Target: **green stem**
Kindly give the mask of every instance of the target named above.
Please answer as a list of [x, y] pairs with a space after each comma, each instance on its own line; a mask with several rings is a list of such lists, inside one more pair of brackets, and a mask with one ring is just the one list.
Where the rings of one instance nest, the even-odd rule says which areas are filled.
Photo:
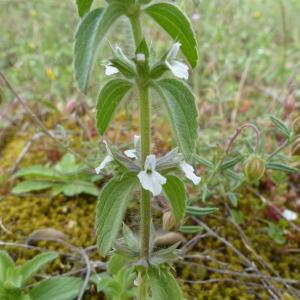
[[147, 282], [145, 279], [142, 279], [142, 281], [139, 286], [138, 289], [138, 299], [142, 300], [146, 300], [147, 298], [147, 291], [148, 287]]
[[[142, 78], [137, 78], [137, 83], [139, 92], [140, 102], [140, 124], [141, 146], [141, 168], [144, 169], [144, 164], [147, 157], [151, 152], [151, 128], [150, 124], [151, 120], [150, 115], [149, 90], [148, 83]], [[141, 188], [140, 214], [141, 220], [140, 229], [141, 243], [140, 252], [140, 256], [147, 261], [149, 260], [150, 250], [150, 239], [151, 217], [151, 197], [150, 192], [145, 190]], [[143, 39], [143, 35], [140, 22], [139, 13], [132, 16], [130, 18], [136, 46], [137, 48]], [[147, 289], [147, 283], [145, 279], [142, 279], [142, 282], [139, 288], [138, 295], [138, 300], [146, 300], [148, 294]]]
[[280, 152], [285, 148], [290, 145], [290, 143], [289, 139], [286, 139], [278, 148], [274, 150], [275, 151], [271, 153], [267, 159], [267, 161], [269, 161]]
[[137, 48], [141, 42], [143, 38], [143, 35], [140, 22], [139, 14], [138, 14], [130, 17], [130, 20], [133, 32], [135, 42], [136, 46]]
[[[143, 80], [142, 78], [138, 78], [137, 81], [139, 91], [140, 101], [140, 123], [141, 145], [141, 167], [144, 168], [144, 163], [147, 157], [151, 152], [151, 138], [150, 115], [150, 107], [149, 98], [148, 83]], [[148, 260], [149, 256], [149, 250], [151, 218], [151, 196], [149, 191], [142, 189], [141, 192], [141, 203], [140, 208], [141, 212], [141, 257]], [[137, 47], [143, 39], [143, 35], [140, 23], [139, 14], [130, 17], [134, 36], [136, 45]]]
[[[148, 96], [148, 86], [139, 86], [140, 102], [140, 119], [141, 141], [141, 147], [142, 169], [147, 156], [151, 153], [151, 141], [150, 118], [150, 108]], [[141, 252], [141, 256], [148, 260], [149, 256], [149, 244], [150, 236], [151, 214], [151, 199], [150, 192], [143, 189], [141, 191]]]

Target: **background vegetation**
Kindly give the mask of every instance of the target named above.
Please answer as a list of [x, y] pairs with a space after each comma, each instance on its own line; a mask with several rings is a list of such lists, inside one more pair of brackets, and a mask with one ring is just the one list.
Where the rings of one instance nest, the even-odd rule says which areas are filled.
[[[236, 127], [245, 122], [253, 122], [261, 128], [270, 128], [270, 114], [285, 119], [288, 123], [299, 114], [299, 100], [289, 119], [284, 112], [284, 100], [288, 92], [288, 84], [291, 78], [299, 82], [300, 46], [300, 0], [177, 0], [178, 4], [184, 8], [196, 28], [200, 57], [199, 63], [190, 80], [196, 95], [199, 114], [200, 135], [198, 151], [209, 159], [213, 148], [234, 133]], [[185, 261], [176, 265], [177, 273], [188, 299], [271, 299], [267, 290], [281, 291], [282, 299], [293, 299], [294, 287], [299, 288], [299, 219], [292, 225], [278, 219], [278, 213], [269, 202], [279, 207], [287, 205], [294, 210], [299, 210], [299, 177], [274, 174], [266, 177], [260, 186], [242, 189], [239, 206], [231, 210], [221, 198], [208, 203], [220, 208], [220, 213], [213, 217], [202, 218], [199, 225], [209, 227], [200, 239], [187, 244], [184, 249], [194, 246], [193, 251]], [[72, 69], [74, 31], [79, 21], [74, 0], [0, 0], [0, 69], [7, 77], [18, 92], [41, 118], [47, 128], [54, 130], [65, 147], [73, 149], [94, 167], [103, 153], [98, 153], [99, 137], [92, 122], [93, 115], [85, 114], [84, 106], [94, 107], [99, 84], [104, 80], [104, 61], [98, 60], [97, 65], [99, 77], [93, 76], [92, 87], [88, 98], [84, 98], [76, 88]], [[69, 238], [68, 242], [75, 247], [86, 248], [92, 262], [99, 261], [95, 249], [88, 248], [95, 244], [92, 215], [95, 209], [95, 199], [90, 196], [75, 196], [72, 200], [62, 195], [53, 197], [48, 194], [15, 196], [10, 193], [17, 179], [10, 176], [18, 168], [39, 164], [57, 164], [65, 153], [55, 143], [43, 138], [40, 143], [34, 144], [18, 164], [18, 159], [32, 138], [39, 131], [27, 115], [19, 117], [19, 109], [14, 106], [16, 98], [4, 88], [0, 93], [0, 223], [1, 240], [8, 242], [22, 242], [36, 230], [50, 227], [63, 231]], [[137, 128], [136, 110], [132, 101], [128, 101], [108, 135], [111, 140], [120, 144], [129, 143]], [[155, 152], [163, 152], [171, 148], [172, 142], [170, 131], [161, 113], [160, 103], [153, 98], [157, 132], [155, 138]], [[133, 43], [129, 27], [125, 21], [121, 21], [102, 49], [109, 58], [110, 46], [119, 43], [126, 44], [126, 52], [131, 53]], [[164, 51], [172, 42], [149, 20], [144, 25], [147, 33], [159, 46], [157, 51]], [[74, 264], [65, 258], [52, 264], [50, 271], [56, 273], [69, 272]], [[7, 247], [19, 264], [36, 252]], [[132, 207], [127, 218], [130, 225], [136, 226], [136, 207]], [[38, 246], [63, 251], [68, 251], [60, 245], [49, 245], [44, 242]], [[77, 115], [72, 119], [69, 113], [74, 99], [77, 107]], [[244, 269], [251, 268], [251, 261], [255, 262], [254, 275], [250, 278]], [[270, 149], [275, 145], [269, 140], [266, 147]], [[262, 279], [262, 274], [278, 279]], [[296, 87], [296, 99], [300, 94], [300, 90]], [[161, 218], [161, 212], [157, 211], [157, 218]], [[192, 193], [198, 199], [197, 190]], [[292, 283], [282, 278], [293, 279]], [[296, 161], [299, 167], [299, 156]], [[293, 288], [287, 288], [290, 283]]]

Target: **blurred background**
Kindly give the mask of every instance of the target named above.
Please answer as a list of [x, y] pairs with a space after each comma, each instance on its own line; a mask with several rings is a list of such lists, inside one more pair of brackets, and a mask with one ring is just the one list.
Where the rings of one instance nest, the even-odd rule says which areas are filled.
[[[203, 114], [199, 122], [204, 128], [211, 122], [216, 125], [225, 119], [231, 122], [250, 120], [271, 113], [280, 114], [283, 99], [289, 79], [295, 72], [299, 79], [298, 69], [300, 61], [300, 2], [296, 0], [196, 0], [181, 1], [177, 2], [188, 14], [197, 32], [200, 57], [199, 63], [191, 81], [198, 98], [200, 110]], [[48, 0], [1, 0], [0, 19], [0, 68], [23, 96], [28, 100], [38, 101], [54, 110], [59, 102], [66, 102], [77, 93], [73, 77], [72, 60], [73, 37], [78, 21], [76, 7], [73, 0]], [[108, 57], [111, 52], [109, 44], [114, 45], [121, 41], [129, 53], [132, 42], [130, 32], [126, 21], [122, 21], [115, 25], [120, 28], [107, 38], [107, 42], [103, 45], [101, 57]], [[155, 26], [148, 23], [145, 29], [155, 42], [155, 51], [165, 50], [171, 40]], [[89, 93], [91, 100], [97, 93], [104, 63], [99, 59], [97, 64], [101, 72], [94, 72], [92, 88]], [[1, 104], [11, 100], [11, 95], [6, 94]], [[96, 1], [95, 7], [105, 1]]]

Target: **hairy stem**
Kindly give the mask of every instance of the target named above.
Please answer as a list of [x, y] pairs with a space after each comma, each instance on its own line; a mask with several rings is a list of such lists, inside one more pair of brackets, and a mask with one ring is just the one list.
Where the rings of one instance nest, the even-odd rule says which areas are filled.
[[137, 48], [141, 42], [143, 38], [143, 35], [141, 27], [139, 14], [135, 14], [137, 15], [132, 15], [130, 18], [131, 25], [133, 33], [136, 46]]
[[[137, 82], [139, 91], [140, 103], [140, 123], [141, 145], [141, 158], [142, 168], [144, 167], [144, 163], [147, 157], [151, 152], [151, 143], [150, 110], [148, 83], [141, 78], [138, 78]], [[140, 254], [142, 258], [148, 260], [149, 256], [150, 228], [151, 224], [151, 197], [150, 192], [143, 189], [141, 189], [141, 203], [140, 207], [141, 219], [141, 250]], [[130, 18], [134, 36], [136, 45], [137, 47], [143, 39], [143, 36], [139, 18], [139, 15], [135, 15]]]
[[[151, 149], [151, 143], [150, 120], [150, 108], [148, 96], [148, 87], [139, 86], [140, 100], [140, 119], [141, 141], [141, 149], [142, 163], [143, 165], [146, 158], [150, 153]], [[143, 189], [141, 191], [141, 256], [148, 260], [149, 254], [150, 227], [151, 219], [151, 199], [150, 192]]]

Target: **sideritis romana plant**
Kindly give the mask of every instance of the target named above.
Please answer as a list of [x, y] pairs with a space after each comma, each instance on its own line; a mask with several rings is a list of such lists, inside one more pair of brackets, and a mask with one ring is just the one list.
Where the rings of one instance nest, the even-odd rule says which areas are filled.
[[[90, 75], [100, 47], [107, 33], [118, 19], [125, 16], [130, 23], [135, 42], [135, 52], [127, 56], [118, 45], [113, 50], [112, 56], [105, 68], [105, 74], [112, 77], [102, 87], [99, 93], [96, 110], [97, 127], [101, 135], [105, 133], [119, 104], [130, 91], [136, 91], [140, 113], [140, 136], [134, 136], [134, 148], [121, 153], [106, 141], [107, 155], [96, 170], [99, 174], [109, 163], [118, 166], [118, 172], [103, 188], [98, 200], [96, 216], [96, 223], [98, 247], [102, 255], [112, 253], [109, 263], [109, 269], [114, 270], [129, 267], [136, 275], [135, 283], [138, 288], [137, 299], [182, 299], [182, 293], [171, 271], [171, 263], [176, 257], [176, 245], [166, 249], [156, 250], [154, 242], [154, 231], [151, 219], [151, 198], [163, 193], [170, 205], [175, 222], [179, 223], [183, 219], [187, 200], [185, 186], [179, 176], [184, 175], [195, 184], [199, 184], [201, 178], [196, 175], [193, 168], [189, 163], [194, 151], [197, 135], [197, 111], [193, 94], [185, 81], [189, 78], [189, 66], [179, 60], [177, 56], [180, 50], [192, 68], [196, 66], [198, 57], [195, 36], [189, 20], [179, 7], [166, 1], [136, 0], [108, 0], [105, 7], [91, 10], [93, 0], [77, 0], [78, 9], [81, 19], [75, 38], [74, 58], [75, 74], [78, 86], [82, 92], [87, 93]], [[168, 113], [178, 147], [160, 158], [151, 153], [151, 100], [149, 96], [150, 89], [155, 92], [164, 105]], [[161, 58], [153, 57], [143, 32], [142, 21], [146, 15], [154, 20], [173, 39], [174, 44]], [[123, 225], [123, 239], [116, 241], [121, 227], [126, 210], [131, 200], [133, 191], [140, 188], [140, 233], [138, 238], [126, 225]]]

